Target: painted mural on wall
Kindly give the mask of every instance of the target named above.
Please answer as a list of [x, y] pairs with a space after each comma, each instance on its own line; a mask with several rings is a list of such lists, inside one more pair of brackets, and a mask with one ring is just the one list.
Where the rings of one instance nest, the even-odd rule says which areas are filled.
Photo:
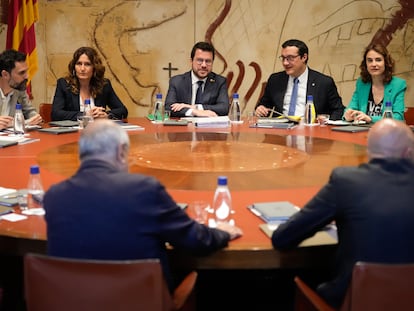
[[413, 30], [414, 0], [351, 1], [347, 0], [289, 0], [210, 0], [148, 0], [102, 1], [82, 0], [76, 1], [51, 0], [40, 2], [41, 21], [38, 30], [38, 45], [44, 44], [38, 51], [43, 54], [44, 78], [35, 80], [46, 81], [46, 92], [44, 101], [52, 101], [56, 79], [64, 74], [73, 51], [80, 46], [90, 45], [98, 49], [105, 62], [107, 73], [118, 93], [128, 107], [132, 116], [144, 116], [151, 110], [152, 98], [156, 92], [167, 93], [169, 76], [190, 70], [190, 51], [195, 41], [210, 40], [217, 49], [214, 71], [228, 77], [229, 93], [239, 92], [244, 111], [253, 109], [261, 93], [263, 85], [271, 73], [283, 69], [278, 58], [282, 42], [291, 38], [299, 38], [309, 45], [309, 67], [333, 76], [346, 106], [350, 99], [359, 70], [363, 50], [373, 39], [385, 43], [396, 61], [396, 74], [408, 81], [407, 106], [413, 106], [411, 82], [413, 78]]

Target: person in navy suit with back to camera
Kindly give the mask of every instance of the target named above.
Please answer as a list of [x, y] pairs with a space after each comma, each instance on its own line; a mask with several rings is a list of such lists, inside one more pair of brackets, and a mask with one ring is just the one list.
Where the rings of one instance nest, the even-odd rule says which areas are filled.
[[[344, 108], [341, 97], [339, 95], [334, 80], [330, 77], [314, 70], [310, 69], [307, 65], [309, 57], [309, 53], [307, 45], [303, 42], [294, 38], [283, 43], [281, 54], [279, 57], [285, 70], [283, 71], [271, 74], [267, 82], [263, 95], [258, 102], [255, 108], [256, 115], [260, 117], [266, 117], [271, 115], [275, 117], [279, 116], [270, 110], [274, 110], [284, 115], [304, 117], [306, 101], [308, 95], [312, 95], [315, 107], [316, 114], [329, 114], [331, 120], [338, 120], [342, 118]], [[296, 93], [293, 89], [296, 82]], [[294, 92], [297, 96], [291, 96]], [[295, 98], [291, 104], [292, 97]]]
[[98, 119], [82, 131], [79, 142], [79, 153], [81, 164], [77, 172], [67, 180], [51, 186], [44, 196], [45, 219], [47, 224], [47, 251], [49, 255], [62, 257], [109, 260], [118, 260], [159, 258], [168, 284], [172, 292], [178, 282], [173, 277], [168, 264], [167, 243], [177, 250], [183, 250], [193, 255], [206, 255], [227, 246], [230, 240], [239, 237], [242, 233], [238, 227], [223, 223], [214, 228], [210, 228], [193, 220], [175, 202], [161, 183], [153, 177], [128, 173], [128, 157], [130, 145], [129, 136], [121, 126], [111, 120]]
[[212, 70], [215, 54], [215, 49], [212, 44], [205, 42], [198, 42], [193, 47], [191, 53], [191, 63], [192, 69], [186, 73], [175, 76], [170, 79], [169, 86], [165, 102], [166, 110], [171, 110], [171, 117], [187, 117], [185, 116], [208, 117], [223, 116], [228, 114], [229, 108], [229, 101], [226, 78], [211, 71]]
[[317, 292], [329, 303], [338, 309], [341, 305], [350, 282], [354, 265], [359, 261], [385, 263], [407, 263], [414, 262], [414, 159], [414, 132], [402, 121], [386, 118], [375, 123], [368, 133], [368, 162], [355, 167], [339, 167], [334, 169], [326, 185], [298, 212], [274, 231], [272, 237], [273, 246], [277, 249], [282, 250], [294, 248], [301, 242], [334, 221], [337, 227], [338, 241], [336, 259], [333, 278], [317, 287]]

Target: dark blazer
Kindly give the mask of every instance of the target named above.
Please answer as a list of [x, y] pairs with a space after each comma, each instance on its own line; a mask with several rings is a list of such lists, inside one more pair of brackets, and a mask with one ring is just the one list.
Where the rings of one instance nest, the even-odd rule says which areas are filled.
[[173, 286], [167, 260], [166, 242], [175, 248], [185, 250], [194, 255], [203, 255], [227, 246], [230, 237], [228, 233], [217, 229], [209, 228], [194, 221], [184, 211], [180, 209], [167, 192], [165, 188], [154, 178], [137, 174], [131, 174], [117, 170], [111, 164], [94, 159], [83, 162], [76, 174], [69, 179], [52, 186], [45, 194], [44, 198], [45, 218], [47, 224], [48, 248], [48, 254], [58, 256], [74, 258], [105, 259], [121, 260], [132, 259], [159, 258], [163, 267], [164, 272], [171, 290]]
[[[52, 108], [52, 115], [51, 117], [53, 121], [64, 120], [72, 120], [76, 121], [78, 112], [80, 111], [80, 105], [79, 94], [74, 94], [70, 89], [69, 85], [64, 78], [58, 78]], [[128, 111], [116, 94], [109, 80], [105, 79], [106, 81], [102, 93], [97, 96], [94, 100], [95, 106], [103, 107], [112, 109], [107, 113], [116, 119], [125, 119], [128, 115]]]
[[[335, 83], [332, 78], [314, 70], [308, 69], [307, 95], [313, 95], [314, 102], [316, 113], [319, 114], [325, 113], [330, 115], [330, 119], [334, 120], [338, 120], [342, 118], [344, 108], [341, 97], [339, 95]], [[256, 106], [263, 105], [268, 108], [275, 108], [276, 111], [283, 113], [283, 103], [288, 83], [289, 75], [287, 75], [285, 71], [271, 74], [267, 82], [263, 96], [259, 101]]]
[[363, 261], [387, 263], [397, 263], [414, 262], [414, 210], [413, 206], [414, 198], [414, 162], [409, 160], [387, 159], [375, 159], [358, 167], [343, 167], [334, 169], [327, 184], [297, 213], [273, 233], [272, 242], [274, 247], [281, 250], [295, 247], [303, 240], [313, 235], [325, 226], [335, 220], [338, 230], [338, 243], [334, 279], [318, 287], [318, 292], [335, 307], [339, 307], [342, 302], [350, 280], [354, 264], [358, 261]]
[[[203, 109], [206, 110], [211, 110], [220, 116], [227, 115], [229, 110], [229, 99], [226, 81], [226, 78], [212, 72], [208, 76], [204, 87], [204, 91], [202, 95]], [[167, 110], [171, 110], [171, 104], [178, 103], [182, 103], [191, 104], [192, 92], [192, 88], [191, 71], [186, 72], [186, 73], [175, 76], [170, 79], [168, 92], [166, 97], [165, 104]], [[188, 108], [177, 112], [171, 111], [171, 117], [184, 117]]]

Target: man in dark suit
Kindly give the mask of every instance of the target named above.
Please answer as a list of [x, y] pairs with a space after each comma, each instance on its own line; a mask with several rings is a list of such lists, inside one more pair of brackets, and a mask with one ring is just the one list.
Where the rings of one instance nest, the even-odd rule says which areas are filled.
[[327, 184], [298, 212], [274, 231], [272, 238], [273, 247], [282, 250], [295, 247], [301, 242], [334, 221], [338, 230], [338, 243], [334, 279], [318, 286], [317, 290], [333, 307], [340, 307], [351, 278], [353, 266], [358, 261], [389, 263], [401, 263], [414, 262], [414, 177], [414, 135], [410, 128], [403, 122], [391, 119], [383, 119], [372, 127], [368, 135], [368, 150], [369, 162], [356, 167], [342, 167], [334, 169]]
[[[299, 40], [294, 39], [286, 41], [282, 45], [282, 50], [280, 58], [285, 70], [282, 72], [273, 73], [268, 79], [263, 96], [257, 104], [255, 109], [256, 113], [259, 117], [268, 117], [272, 112], [269, 110], [273, 109], [280, 113], [286, 115], [303, 117], [305, 113], [305, 107], [307, 96], [312, 94], [315, 107], [316, 114], [329, 114], [331, 120], [338, 120], [342, 118], [344, 108], [341, 97], [339, 95], [335, 83], [332, 78], [323, 74], [308, 68], [307, 64], [309, 56], [308, 48], [305, 43]], [[291, 95], [295, 93], [294, 88], [295, 81], [297, 83], [296, 96]], [[273, 117], [279, 115], [272, 113]]]
[[219, 224], [216, 229], [210, 228], [191, 219], [174, 201], [163, 186], [152, 177], [127, 173], [128, 167], [129, 137], [125, 130], [111, 120], [98, 119], [82, 131], [79, 143], [80, 167], [76, 174], [67, 180], [51, 187], [44, 196], [45, 219], [47, 223], [48, 255], [76, 258], [126, 260], [132, 259], [159, 258], [170, 289], [174, 288], [167, 260], [166, 242], [178, 250], [184, 250], [194, 254], [206, 254], [227, 246], [229, 241], [241, 235], [241, 230], [235, 226]]
[[227, 115], [229, 110], [229, 100], [226, 82], [224, 77], [212, 72], [212, 68], [215, 55], [215, 49], [209, 42], [198, 42], [193, 47], [191, 53], [191, 62], [192, 70], [180, 75], [175, 76], [170, 79], [169, 87], [165, 102], [166, 110], [170, 110], [172, 117], [198, 116], [203, 117], [210, 117]]

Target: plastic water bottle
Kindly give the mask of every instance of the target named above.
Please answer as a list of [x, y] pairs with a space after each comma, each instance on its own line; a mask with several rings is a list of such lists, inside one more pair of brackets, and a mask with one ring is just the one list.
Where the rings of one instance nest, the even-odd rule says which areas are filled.
[[25, 131], [25, 121], [24, 116], [22, 110], [22, 105], [18, 103], [16, 105], [14, 119], [13, 127], [14, 129], [14, 134], [19, 135], [24, 135]]
[[234, 92], [232, 102], [230, 106], [229, 113], [229, 118], [231, 122], [239, 122], [241, 121], [241, 117], [239, 99], [239, 94]]
[[311, 125], [316, 122], [315, 121], [316, 116], [314, 104], [312, 95], [308, 95], [307, 97], [307, 101], [305, 107], [304, 125]]
[[90, 99], [85, 99], [84, 104], [84, 111], [83, 126], [85, 129], [88, 124], [89, 123], [94, 121], [92, 110], [90, 102]]
[[157, 93], [154, 105], [154, 109], [153, 114], [155, 124], [156, 123], [162, 123], [164, 120], [164, 106], [162, 100], [162, 94], [158, 93]]
[[28, 193], [27, 204], [28, 209], [41, 208], [43, 207], [43, 198], [44, 192], [41, 180], [40, 174], [40, 170], [38, 165], [32, 165], [30, 168], [30, 172], [28, 184], [27, 189]]
[[234, 225], [234, 219], [232, 219], [232, 201], [230, 191], [227, 184], [227, 176], [219, 176], [218, 178], [217, 187], [215, 191], [212, 208], [214, 213], [215, 224], [213, 226], [221, 222], [226, 222]]
[[385, 106], [383, 114], [383, 118], [391, 118], [391, 119], [393, 118], [392, 105], [391, 101], [386, 101], [385, 104]]

